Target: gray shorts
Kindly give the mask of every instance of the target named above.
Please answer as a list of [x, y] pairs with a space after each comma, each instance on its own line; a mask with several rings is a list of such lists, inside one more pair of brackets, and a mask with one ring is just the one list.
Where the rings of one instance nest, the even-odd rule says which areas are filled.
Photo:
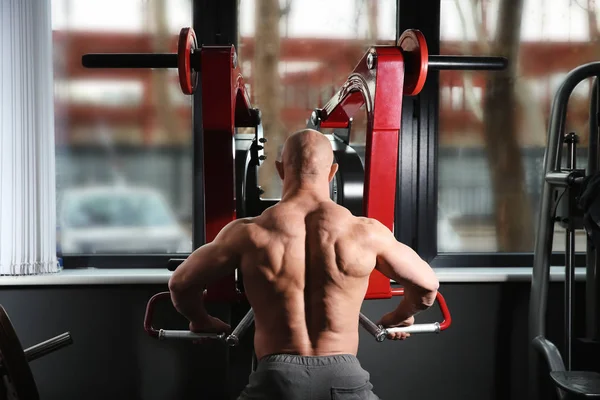
[[352, 355], [316, 356], [304, 356], [281, 354], [277, 354], [264, 357], [259, 361], [257, 369], [250, 375], [248, 384], [237, 400], [252, 400], [256, 399], [267, 400], [275, 399], [284, 400], [380, 400], [372, 391], [373, 385], [369, 382], [370, 374], [362, 368], [357, 358]]

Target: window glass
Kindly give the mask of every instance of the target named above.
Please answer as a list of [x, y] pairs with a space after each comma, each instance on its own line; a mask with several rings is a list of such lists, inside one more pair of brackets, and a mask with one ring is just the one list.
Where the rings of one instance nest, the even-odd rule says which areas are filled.
[[81, 66], [81, 55], [88, 53], [118, 52], [123, 53], [154, 52], [175, 52], [180, 28], [192, 24], [192, 3], [188, 0], [52, 0], [52, 17], [54, 56], [56, 129], [58, 240], [59, 249], [64, 255], [141, 253], [159, 254], [191, 251], [192, 187], [192, 153], [191, 98], [180, 93], [176, 70], [124, 69], [86, 69]]
[[[291, 133], [305, 127], [312, 110], [325, 104], [344, 82], [369, 47], [376, 44], [393, 44], [396, 36], [396, 0], [357, 1], [335, 0], [326, 1], [310, 0], [295, 1], [287, 0], [241, 0], [239, 12], [239, 40], [238, 53], [244, 76], [250, 84], [250, 92], [253, 103], [261, 109], [264, 133], [268, 140], [265, 147], [267, 161], [259, 170], [259, 182], [265, 192], [263, 197], [278, 198], [281, 193], [281, 182], [276, 173], [274, 161], [285, 138]], [[352, 143], [358, 147], [363, 146], [366, 120], [362, 112], [353, 123]]]
[[[503, 52], [515, 54], [510, 61], [516, 66], [511, 73], [447, 71], [440, 72], [440, 94], [438, 176], [439, 227], [438, 232], [439, 252], [533, 252], [543, 176], [543, 160], [547, 136], [548, 119], [554, 94], [568, 72], [579, 65], [596, 60], [599, 49], [598, 8], [594, 2], [562, 0], [524, 0], [522, 10], [515, 9], [515, 3], [507, 0], [441, 0], [441, 54], [493, 55]], [[576, 89], [570, 101], [566, 128], [580, 136], [578, 166], [585, 166], [587, 149], [590, 82], [583, 82]], [[565, 248], [564, 230], [556, 225], [553, 249], [559, 251]], [[576, 242], [577, 251], [585, 250], [584, 232], [578, 232]], [[454, 243], [448, 247], [442, 243]]]

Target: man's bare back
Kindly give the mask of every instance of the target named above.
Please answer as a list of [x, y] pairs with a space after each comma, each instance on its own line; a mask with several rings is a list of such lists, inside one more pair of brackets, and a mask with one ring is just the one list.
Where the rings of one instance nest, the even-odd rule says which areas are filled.
[[[409, 325], [414, 322], [414, 315], [433, 305], [439, 283], [432, 270], [413, 250], [397, 241], [390, 230], [376, 220], [355, 217], [346, 209], [334, 203], [329, 197], [329, 183], [337, 171], [331, 147], [327, 139], [318, 132], [307, 130], [292, 135], [286, 142], [281, 161], [276, 163], [283, 185], [282, 200], [258, 217], [236, 220], [226, 226], [213, 241], [194, 251], [172, 276], [169, 285], [174, 306], [190, 320], [190, 330], [198, 332], [221, 332], [231, 329], [227, 324], [207, 314], [203, 304], [202, 289], [208, 284], [238, 268], [242, 271], [246, 296], [255, 313], [255, 351], [259, 361], [274, 355], [295, 355], [303, 357], [333, 357], [356, 356], [358, 346], [360, 309], [367, 289], [370, 274], [375, 269], [404, 286], [405, 296], [395, 309], [382, 317], [379, 323], [386, 327]], [[257, 393], [267, 389], [263, 381], [247, 388]], [[391, 334], [391, 339], [405, 339], [408, 333]], [[304, 385], [315, 385], [308, 381], [296, 388], [299, 393]], [[358, 371], [352, 379], [365, 380]], [[301, 360], [303, 366], [316, 360]], [[336, 377], [335, 367], [331, 367], [331, 376]], [[344, 358], [343, 362], [355, 362]], [[279, 359], [274, 365], [282, 365]], [[283, 385], [279, 393], [285, 392]]]
[[316, 202], [300, 198], [295, 198], [275, 205], [247, 226], [250, 250], [245, 253], [241, 263], [247, 297], [255, 312], [255, 351], [259, 359], [266, 355], [279, 353], [309, 355], [356, 354], [358, 346], [358, 315], [367, 288], [369, 276], [375, 265], [375, 254], [365, 244], [368, 223], [351, 215], [349, 211], [331, 201]]

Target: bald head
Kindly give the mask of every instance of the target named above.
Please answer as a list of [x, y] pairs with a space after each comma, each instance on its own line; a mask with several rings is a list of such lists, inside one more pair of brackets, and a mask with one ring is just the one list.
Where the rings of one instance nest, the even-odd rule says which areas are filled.
[[306, 129], [296, 132], [288, 137], [284, 144], [281, 159], [281, 165], [283, 169], [280, 173], [284, 172], [289, 177], [304, 180], [316, 180], [320, 178], [330, 179], [330, 175], [334, 159], [332, 148], [329, 139], [319, 132], [311, 129]]

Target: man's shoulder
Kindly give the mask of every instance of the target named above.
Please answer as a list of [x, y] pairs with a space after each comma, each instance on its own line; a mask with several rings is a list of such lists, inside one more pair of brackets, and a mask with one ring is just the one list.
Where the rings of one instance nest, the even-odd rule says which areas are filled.
[[382, 229], [386, 229], [385, 225], [384, 225], [379, 221], [377, 219], [366, 217], [354, 217], [355, 220], [357, 225], [364, 228], [365, 229], [373, 230], [377, 231]]
[[370, 243], [373, 241], [379, 241], [385, 236], [390, 234], [390, 230], [386, 226], [376, 219], [372, 218], [364, 217], [353, 217], [353, 230], [355, 234], [359, 236], [364, 243]]
[[233, 245], [239, 246], [245, 243], [251, 234], [252, 227], [255, 223], [254, 218], [238, 218], [228, 223], [220, 232], [218, 236], [224, 239], [228, 242]]

